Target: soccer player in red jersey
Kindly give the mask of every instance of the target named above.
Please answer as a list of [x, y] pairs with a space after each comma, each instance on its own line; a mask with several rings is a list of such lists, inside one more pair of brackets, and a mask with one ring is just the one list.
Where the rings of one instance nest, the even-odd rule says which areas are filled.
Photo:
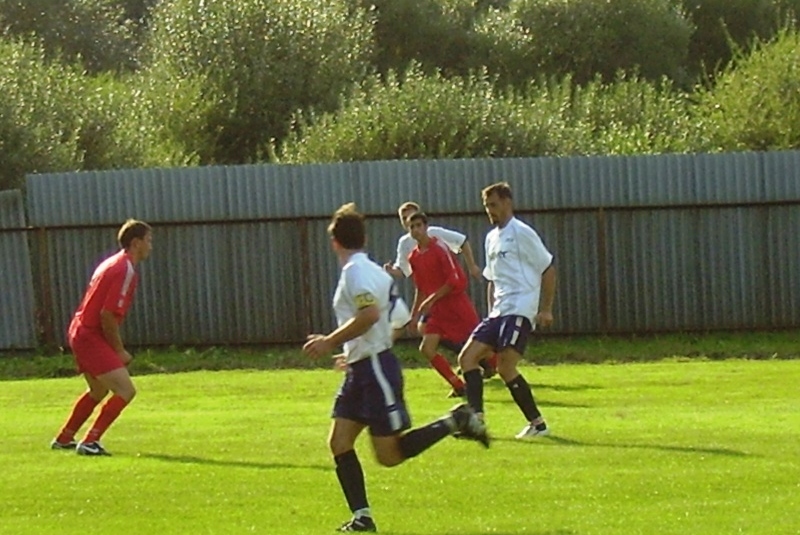
[[433, 367], [452, 387], [451, 397], [464, 395], [464, 383], [453, 370], [445, 357], [438, 352], [439, 343], [445, 343], [457, 351], [463, 346], [480, 319], [466, 291], [468, 279], [458, 260], [446, 244], [428, 234], [428, 218], [423, 212], [416, 212], [408, 217], [408, 228], [417, 245], [408, 256], [416, 289], [412, 311], [412, 329], [415, 325], [422, 335], [420, 350], [428, 359]]
[[[73, 353], [78, 371], [82, 373], [89, 388], [76, 402], [68, 419], [51, 445], [52, 449], [74, 450], [81, 455], [110, 455], [99, 442], [103, 434], [135, 396], [136, 391], [126, 366], [133, 359], [122, 343], [119, 328], [132, 301], [138, 278], [135, 266], [150, 255], [152, 247], [152, 230], [146, 222], [130, 219], [119, 229], [117, 237], [122, 250], [101, 263], [94, 272], [82, 300], [73, 317], [68, 330], [68, 341]], [[107, 395], [110, 390], [113, 394], [103, 405], [99, 414], [80, 442], [74, 440], [75, 435], [92, 414], [95, 408]]]

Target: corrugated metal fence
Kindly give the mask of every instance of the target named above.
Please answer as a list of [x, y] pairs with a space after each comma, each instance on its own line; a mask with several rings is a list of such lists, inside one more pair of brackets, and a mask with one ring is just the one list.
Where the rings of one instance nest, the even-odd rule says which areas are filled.
[[26, 232], [21, 229], [25, 226], [23, 197], [20, 191], [0, 191], [0, 286], [0, 348], [33, 347], [36, 343], [32, 273]]
[[[331, 211], [351, 200], [370, 216], [368, 249], [379, 262], [392, 259], [401, 229], [394, 213], [400, 201], [418, 200], [436, 223], [466, 232], [481, 264], [484, 235], [489, 227], [480, 202], [479, 189], [498, 179], [511, 182], [518, 216], [534, 225], [557, 257], [559, 273], [555, 333], [585, 333], [800, 327], [800, 239], [800, 152], [732, 154], [376, 162], [298, 166], [271, 165], [31, 175], [26, 191], [40, 328], [45, 340], [63, 343], [63, 332], [94, 265], [115, 248], [115, 230], [128, 216], [144, 219], [156, 226], [153, 257], [142, 265], [142, 281], [126, 327], [126, 339], [133, 344], [215, 344], [301, 341], [308, 332], [330, 329], [333, 323], [329, 303], [338, 271], [325, 231]], [[484, 287], [474, 280], [470, 291], [481, 310], [485, 305]], [[14, 285], [4, 272], [2, 286]]]

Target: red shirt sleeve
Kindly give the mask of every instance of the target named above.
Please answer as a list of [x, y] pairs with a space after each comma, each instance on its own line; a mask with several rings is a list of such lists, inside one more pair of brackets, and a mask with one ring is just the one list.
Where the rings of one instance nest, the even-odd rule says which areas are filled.
[[110, 279], [106, 283], [106, 290], [101, 310], [107, 310], [120, 318], [124, 317], [131, 300], [132, 294], [136, 284], [136, 276], [135, 271], [129, 268], [127, 262], [122, 262], [104, 274]]

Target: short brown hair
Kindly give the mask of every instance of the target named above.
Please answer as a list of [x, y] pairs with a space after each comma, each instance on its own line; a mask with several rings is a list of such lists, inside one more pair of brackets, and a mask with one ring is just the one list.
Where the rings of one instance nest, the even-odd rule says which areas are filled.
[[418, 211], [409, 215], [406, 219], [407, 224], [409, 225], [416, 220], [421, 220], [426, 226], [428, 223], [428, 217], [424, 212]]
[[117, 239], [120, 246], [124, 249], [128, 249], [135, 238], [144, 239], [147, 234], [150, 233], [152, 229], [150, 225], [143, 221], [132, 219], [128, 219], [120, 228], [117, 235]]
[[409, 209], [413, 209], [416, 212], [420, 211], [420, 207], [418, 203], [411, 201], [406, 201], [399, 206], [398, 210], [398, 214], [399, 214]]
[[495, 194], [501, 199], [505, 198], [512, 199], [512, 193], [510, 185], [504, 181], [492, 184], [484, 188], [481, 193], [484, 199], [493, 194]]
[[343, 205], [336, 210], [328, 227], [328, 232], [344, 249], [356, 250], [364, 248], [365, 242], [365, 229], [364, 216], [358, 212], [355, 203], [351, 202]]

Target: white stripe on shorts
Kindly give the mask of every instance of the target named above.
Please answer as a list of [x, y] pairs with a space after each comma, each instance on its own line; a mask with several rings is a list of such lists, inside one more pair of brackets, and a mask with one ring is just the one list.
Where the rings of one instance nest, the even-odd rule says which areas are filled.
[[516, 318], [515, 322], [516, 328], [514, 332], [510, 341], [510, 345], [513, 346], [516, 342], [518, 338], [522, 324], [522, 322], [523, 318], [521, 316]]
[[[383, 372], [378, 355], [372, 355], [370, 358], [372, 369], [377, 381], [381, 388], [384, 398], [384, 402], [387, 409], [396, 404], [396, 402], [391, 385]], [[402, 419], [396, 407], [388, 410], [389, 421], [392, 430], [399, 430], [402, 425]]]

